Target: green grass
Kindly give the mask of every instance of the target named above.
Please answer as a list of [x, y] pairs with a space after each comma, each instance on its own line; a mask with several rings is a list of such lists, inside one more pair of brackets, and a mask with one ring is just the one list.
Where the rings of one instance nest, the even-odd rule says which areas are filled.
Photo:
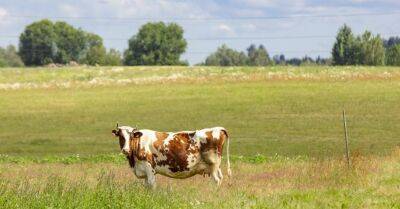
[[127, 165], [103, 162], [83, 162], [70, 164], [48, 163], [38, 164], [34, 163], [20, 164], [0, 163], [0, 205], [4, 208], [383, 208], [400, 208], [400, 191], [399, 187], [400, 177], [400, 149], [390, 155], [385, 157], [367, 157], [353, 156], [353, 163], [351, 169], [347, 169], [345, 163], [340, 160], [320, 160], [289, 158], [269, 158], [267, 163], [235, 161], [233, 165], [233, 175], [232, 179], [225, 178], [221, 187], [217, 188], [211, 179], [198, 176], [183, 180], [171, 179], [157, 175], [158, 188], [153, 192], [145, 189], [141, 180], [136, 180]]
[[[228, 68], [206, 67], [118, 67], [80, 68], [56, 68], [0, 69], [0, 208], [386, 208], [400, 208], [400, 153], [398, 148], [400, 132], [400, 68], [380, 67], [308, 67]], [[234, 178], [224, 180], [221, 188], [217, 189], [210, 179], [198, 176], [184, 180], [176, 180], [157, 176], [158, 188], [155, 192], [144, 189], [141, 181], [136, 180], [119, 150], [118, 141], [110, 134], [117, 121], [121, 124], [136, 125], [143, 128], [166, 131], [191, 130], [214, 126], [225, 126], [230, 134]], [[344, 107], [347, 111], [352, 165], [348, 170], [342, 159], [344, 146], [341, 112]]]
[[[238, 155], [253, 156], [257, 153], [268, 156], [278, 154], [284, 156], [334, 157], [343, 154], [343, 131], [341, 113], [343, 107], [347, 109], [349, 124], [350, 144], [351, 150], [365, 154], [384, 154], [399, 144], [398, 137], [400, 133], [400, 79], [376, 80], [387, 68], [372, 68], [366, 70], [375, 72], [374, 76], [367, 79], [323, 80], [282, 79], [260, 80], [256, 78], [247, 80], [228, 79], [223, 81], [218, 78], [220, 71], [216, 68], [206, 68], [209, 79], [204, 81], [182, 82], [176, 81], [121, 85], [115, 84], [88, 87], [83, 86], [64, 88], [60, 87], [6, 90], [0, 90], [0, 154], [31, 156], [50, 156], [57, 155], [66, 156], [76, 154], [86, 155], [118, 153], [118, 142], [111, 136], [111, 130], [117, 121], [121, 124], [138, 125], [138, 127], [165, 131], [190, 130], [213, 126], [223, 126], [228, 129], [232, 143], [232, 153]], [[29, 69], [28, 73], [63, 75], [67, 70], [41, 70]], [[146, 72], [148, 76], [161, 74], [170, 68], [155, 70], [147, 69], [151, 72]], [[324, 68], [311, 68], [310, 72], [318, 79]], [[232, 72], [226, 68], [226, 77], [246, 68], [232, 68]], [[336, 68], [331, 70], [341, 72], [353, 72], [351, 68]], [[269, 68], [252, 69], [267, 74], [271, 72]], [[19, 76], [15, 75], [7, 78], [9, 83], [18, 80]], [[147, 68], [130, 68], [126, 71], [143, 71]], [[193, 69], [171, 68], [190, 73]], [[283, 67], [271, 71], [284, 72]], [[304, 68], [297, 68], [301, 72], [306, 75]], [[112, 71], [106, 68], [101, 71]], [[97, 69], [89, 69], [94, 73]]]

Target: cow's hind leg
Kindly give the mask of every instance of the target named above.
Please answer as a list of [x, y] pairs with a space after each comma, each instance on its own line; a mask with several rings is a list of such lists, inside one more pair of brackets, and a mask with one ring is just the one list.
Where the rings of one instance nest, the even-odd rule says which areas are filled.
[[220, 179], [222, 183], [223, 177], [223, 176], [221, 168], [219, 166], [218, 171], [218, 176]]
[[219, 166], [216, 164], [212, 164], [211, 166], [210, 164], [211, 175], [213, 179], [218, 186], [221, 185], [222, 181], [222, 179], [220, 179], [218, 171], [219, 170]]
[[213, 150], [213, 149], [206, 152], [202, 153], [202, 157], [204, 160], [208, 165], [210, 170], [210, 174], [213, 179], [217, 184], [219, 186], [222, 182], [222, 172], [220, 171], [221, 157], [217, 154], [216, 150]]
[[221, 162], [221, 158], [218, 157], [215, 161], [215, 162], [210, 165], [211, 174], [213, 178], [213, 179], [217, 184], [219, 187], [222, 183], [223, 177], [222, 172], [220, 166]]

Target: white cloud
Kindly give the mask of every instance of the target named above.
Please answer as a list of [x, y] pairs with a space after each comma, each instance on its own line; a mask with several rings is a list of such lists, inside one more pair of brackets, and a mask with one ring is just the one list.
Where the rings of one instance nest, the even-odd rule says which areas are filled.
[[7, 15], [8, 14], [7, 10], [1, 7], [0, 8], [0, 20], [4, 19]]
[[5, 9], [1, 7], [0, 8], [0, 25], [5, 25], [7, 24], [7, 20], [5, 19], [7, 19], [8, 11]]
[[233, 28], [228, 25], [224, 23], [222, 23], [217, 26], [217, 30], [225, 34], [226, 35], [230, 35], [234, 34], [234, 32]]

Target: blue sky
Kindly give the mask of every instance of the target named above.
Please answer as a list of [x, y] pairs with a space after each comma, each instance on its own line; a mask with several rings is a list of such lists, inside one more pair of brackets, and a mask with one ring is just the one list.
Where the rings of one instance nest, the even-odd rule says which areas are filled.
[[[219, 1], [203, 0], [71, 0], [62, 1], [48, 0], [0, 0], [0, 46], [11, 44], [18, 44], [18, 36], [27, 24], [45, 17], [54, 20], [62, 20], [82, 29], [99, 34], [103, 37], [106, 47], [124, 50], [127, 46], [127, 39], [137, 32], [140, 26], [150, 20], [176, 21], [185, 29], [185, 36], [188, 40], [187, 53], [182, 57], [193, 64], [203, 61], [209, 52], [215, 51], [217, 47], [224, 43], [238, 50], [244, 50], [252, 43], [265, 45], [271, 55], [283, 53], [288, 57], [300, 57], [307, 55], [314, 57], [318, 55], [325, 57], [329, 56], [336, 32], [341, 25], [346, 23], [352, 27], [355, 33], [360, 33], [367, 29], [380, 34], [384, 37], [400, 34], [400, 0], [340, 0], [336, 1], [308, 0], [223, 0]], [[298, 16], [294, 18], [272, 18], [256, 19], [247, 17], [289, 17]], [[340, 16], [340, 14], [376, 14], [374, 15], [350, 15]], [[325, 15], [336, 15], [332, 17], [320, 17]], [[242, 37], [234, 39], [225, 39], [230, 37]]]

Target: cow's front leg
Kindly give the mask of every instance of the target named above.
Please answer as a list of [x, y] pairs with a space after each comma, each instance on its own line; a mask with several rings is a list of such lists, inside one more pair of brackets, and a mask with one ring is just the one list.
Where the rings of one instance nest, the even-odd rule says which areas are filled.
[[155, 189], [156, 185], [155, 178], [155, 172], [151, 165], [150, 164], [149, 162], [147, 167], [146, 165], [146, 177], [145, 181], [146, 185], [148, 188]]

